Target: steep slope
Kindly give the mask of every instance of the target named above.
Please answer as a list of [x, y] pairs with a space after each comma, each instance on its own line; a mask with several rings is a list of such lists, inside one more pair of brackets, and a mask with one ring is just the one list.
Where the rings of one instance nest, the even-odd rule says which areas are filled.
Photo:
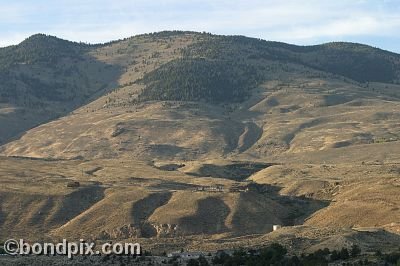
[[343, 228], [364, 228], [367, 232], [367, 228], [383, 228], [388, 231], [398, 234], [400, 233], [399, 214], [399, 177], [400, 169], [398, 163], [389, 163], [383, 164], [375, 162], [365, 163], [316, 164], [305, 165], [301, 164], [292, 164], [272, 166], [257, 173], [250, 177], [251, 180], [260, 184], [272, 184], [285, 187], [279, 192], [283, 195], [312, 198], [331, 201], [328, 206], [316, 212], [306, 219], [304, 224], [316, 227]]
[[269, 80], [278, 80], [285, 76], [299, 75], [324, 78], [333, 77], [341, 79], [346, 77], [359, 82], [366, 82], [363, 86], [385, 92], [398, 97], [398, 89], [377, 88], [370, 82], [399, 83], [399, 55], [363, 45], [347, 43], [333, 43], [316, 46], [304, 47], [237, 36], [220, 36], [190, 32], [162, 32], [154, 34], [140, 35], [131, 38], [102, 45], [93, 46], [65, 41], [49, 36], [39, 34], [31, 37], [18, 45], [0, 49], [0, 118], [5, 127], [1, 127], [0, 144], [32, 127], [65, 114], [89, 101], [94, 100], [114, 89], [115, 93], [103, 97], [87, 107], [88, 111], [98, 110], [105, 104], [109, 106], [131, 105], [137, 101], [162, 100], [204, 101], [211, 103], [223, 103], [243, 102], [253, 94], [254, 89]]
[[16, 136], [29, 128], [66, 114], [85, 103], [97, 93], [102, 93], [116, 86], [116, 80], [120, 73], [120, 67], [100, 62], [87, 53], [94, 47], [83, 44], [75, 43], [59, 39], [55, 37], [39, 34], [30, 37], [18, 45], [0, 49], [0, 123], [5, 126], [0, 126], [0, 144]]
[[374, 82], [399, 83], [400, 67], [399, 55], [397, 54], [371, 47], [366, 45], [362, 45], [354, 43], [349, 43], [335, 42], [322, 45], [318, 45], [310, 48], [304, 48], [305, 51], [300, 56], [302, 62], [314, 68], [333, 73], [361, 82]]
[[[45, 36], [36, 36], [19, 46], [6, 48], [6, 62], [2, 73], [8, 77], [4, 84], [19, 83], [14, 92], [49, 107], [39, 111], [47, 115], [57, 114], [56, 110], [71, 111], [67, 115], [31, 129], [15, 140], [0, 147], [0, 152], [8, 157], [0, 158], [0, 225], [5, 239], [11, 233], [35, 238], [42, 234], [49, 238], [80, 237], [102, 241], [113, 239], [136, 239], [155, 245], [165, 238], [165, 242], [181, 241], [185, 247], [208, 245], [219, 248], [219, 244], [243, 246], [280, 240], [295, 247], [326, 246], [330, 239], [339, 245], [368, 240], [366, 247], [375, 247], [384, 236], [397, 244], [399, 231], [398, 180], [400, 114], [399, 55], [359, 44], [337, 43], [303, 47], [236, 36], [218, 36], [189, 32], [163, 32], [138, 36], [102, 45], [92, 46], [71, 43]], [[12, 97], [6, 92], [0, 115], [2, 132], [14, 137], [16, 120], [34, 117], [36, 106], [27, 107], [21, 99]], [[25, 46], [41, 56], [20, 56]], [[363, 227], [370, 227], [379, 233], [366, 236], [356, 230], [368, 230]], [[285, 225], [284, 230], [269, 234], [273, 224]], [[69, 181], [80, 181], [80, 188], [67, 188]], [[26, 116], [11, 117], [24, 107]], [[37, 116], [36, 123], [42, 123], [45, 116]], [[39, 79], [42, 83], [36, 87], [32, 79]], [[19, 56], [13, 61], [8, 58], [14, 53]], [[68, 66], [72, 69], [71, 75], [63, 70]], [[47, 50], [57, 52], [54, 58]], [[15, 208], [14, 201], [22, 208]]]
[[137, 81], [146, 84], [146, 89], [139, 96], [138, 101], [155, 100], [199, 101], [212, 103], [225, 102], [238, 102], [250, 96], [250, 90], [256, 87], [257, 83], [263, 78], [257, 74], [257, 69], [246, 64], [233, 63], [228, 61], [222, 61], [199, 59], [181, 59], [172, 61], [149, 73], [145, 74], [144, 79]]
[[[357, 161], [373, 161], [379, 153], [389, 160], [397, 155], [384, 147], [389, 143], [392, 148], [398, 145], [399, 135], [398, 113], [400, 108], [397, 98], [353, 84], [334, 79], [319, 79], [302, 77], [290, 78], [282, 76], [279, 81], [272, 81], [262, 84], [259, 89], [253, 91], [252, 97], [240, 103], [217, 105], [189, 102], [149, 102], [128, 104], [123, 97], [118, 105], [111, 103], [93, 112], [89, 111], [103, 99], [102, 98], [66, 117], [33, 129], [21, 138], [2, 147], [4, 154], [35, 157], [73, 158], [77, 156], [88, 158], [115, 158], [119, 157], [140, 158], [144, 160], [160, 159], [167, 160], [190, 160], [240, 156], [242, 160], [265, 159], [278, 162], [282, 160], [331, 161], [344, 156], [341, 151], [354, 148], [351, 158]], [[108, 97], [118, 97], [118, 92], [114, 92]], [[359, 153], [360, 149], [372, 151]]]
[[[17, 142], [12, 142], [5, 146], [7, 155], [20, 155], [34, 157], [73, 158], [77, 156], [88, 158], [102, 158], [133, 157], [151, 160], [155, 158], [166, 159], [183, 159], [207, 157], [216, 157], [231, 151], [236, 147], [236, 141], [243, 129], [243, 125], [234, 121], [230, 121], [219, 115], [222, 109], [211, 106], [208, 110], [204, 110], [202, 106], [182, 104], [167, 106], [156, 104], [140, 106], [132, 108], [114, 108], [110, 111], [99, 111], [95, 113], [80, 112], [33, 129]], [[37, 142], [29, 144], [34, 137]], [[53, 132], [47, 133], [51, 127]]]

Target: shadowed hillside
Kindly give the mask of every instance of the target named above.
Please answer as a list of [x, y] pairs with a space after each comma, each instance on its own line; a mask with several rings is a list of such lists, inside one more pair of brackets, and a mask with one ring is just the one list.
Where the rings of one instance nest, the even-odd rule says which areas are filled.
[[[17, 46], [3, 49], [3, 53], [15, 50], [17, 63], [26, 49], [36, 55], [22, 65], [15, 63], [7, 68], [10, 76], [25, 69], [25, 73], [6, 80], [20, 84], [14, 92], [44, 107], [31, 107], [34, 111], [28, 112], [17, 96], [5, 99], [1, 117], [9, 127], [3, 127], [4, 135], [10, 136], [17, 131], [40, 122], [42, 118], [30, 119], [37, 112], [52, 117], [81, 105], [90, 98], [92, 102], [77, 109], [72, 114], [52, 123], [34, 129], [17, 141], [3, 147], [5, 154], [46, 157], [124, 157], [132, 151], [134, 157], [155, 158], [207, 158], [242, 153], [258, 158], [285, 153], [324, 150], [398, 140], [394, 119], [378, 119], [378, 114], [384, 113], [387, 118], [395, 116], [400, 86], [396, 84], [398, 77], [398, 55], [363, 45], [347, 43], [333, 43], [317, 46], [303, 47], [239, 36], [219, 36], [189, 32], [163, 32], [139, 36], [98, 46], [72, 43], [43, 35], [34, 36]], [[47, 58], [44, 47], [54, 48], [56, 56], [49, 55], [47, 64], [41, 57]], [[55, 125], [58, 131], [48, 131]]]
[[[0, 154], [0, 226], [2, 239], [24, 235], [32, 239], [85, 238], [101, 242], [111, 240], [137, 241], [157, 251], [188, 249], [212, 250], [263, 245], [272, 241], [282, 242], [289, 250], [314, 250], [320, 247], [361, 245], [367, 252], [381, 246], [387, 248], [398, 246], [400, 233], [399, 218], [400, 108], [399, 55], [364, 45], [349, 43], [331, 43], [313, 46], [299, 46], [239, 36], [222, 36], [192, 32], [162, 32], [141, 35], [100, 45], [78, 44], [43, 35], [34, 35], [18, 45], [0, 49]], [[272, 233], [273, 225], [285, 226]]]
[[347, 77], [360, 82], [385, 82], [390, 83], [394, 82], [399, 83], [399, 70], [400, 58], [398, 54], [393, 53], [375, 48], [365, 45], [353, 43], [336, 42], [312, 46], [299, 46], [276, 42], [272, 42], [240, 36], [212, 36], [212, 35], [199, 42], [195, 43], [184, 50], [185, 57], [202, 57], [235, 61], [245, 61], [249, 64], [257, 60], [268, 60], [279, 61], [285, 63], [296, 63], [301, 64], [330, 73]]
[[280, 78], [285, 73], [290, 75], [297, 74], [326, 77], [339, 75], [360, 82], [374, 82], [399, 83], [399, 55], [363, 45], [348, 43], [334, 43], [305, 47], [238, 36], [221, 36], [188, 32], [162, 32], [157, 34], [140, 35], [131, 38], [102, 45], [89, 45], [67, 41], [41, 34], [33, 35], [18, 45], [0, 49], [0, 121], [5, 125], [0, 132], [0, 143], [17, 136], [22, 132], [32, 127], [65, 114], [105, 94], [113, 89], [125, 91], [120, 96], [107, 98], [107, 104], [116, 104], [121, 101], [131, 102], [154, 100], [202, 101], [210, 103], [225, 103], [242, 102], [252, 96], [252, 91], [266, 81]]
[[85, 103], [99, 93], [105, 93], [111, 88], [116, 86], [116, 81], [120, 73], [120, 67], [111, 65], [101, 62], [88, 54], [93, 47], [83, 44], [75, 43], [59, 39], [55, 37], [38, 34], [30, 37], [18, 45], [0, 49], [0, 121], [2, 125], [0, 132], [0, 143], [16, 136], [22, 132], [34, 126], [66, 114]]

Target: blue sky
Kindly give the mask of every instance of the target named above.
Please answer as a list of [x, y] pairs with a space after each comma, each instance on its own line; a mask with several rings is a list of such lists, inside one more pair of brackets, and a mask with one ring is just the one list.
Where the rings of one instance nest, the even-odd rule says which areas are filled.
[[348, 41], [364, 43], [400, 53], [400, 0], [258, 0], [188, 0], [184, 1], [172, 0], [95, 0], [19, 0], [0, 0], [0, 47], [18, 43], [30, 35], [37, 33], [46, 33], [70, 40], [94, 43], [109, 41], [143, 33], [165, 30], [185, 30], [204, 31], [220, 34], [236, 34], [303, 45], [314, 44], [332, 41]]

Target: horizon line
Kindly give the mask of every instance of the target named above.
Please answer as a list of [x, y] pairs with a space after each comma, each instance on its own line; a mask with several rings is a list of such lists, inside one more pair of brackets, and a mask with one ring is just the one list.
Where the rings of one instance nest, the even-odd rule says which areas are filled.
[[28, 39], [36, 35], [43, 35], [78, 44], [83, 44], [91, 46], [97, 46], [111, 44], [117, 42], [122, 41], [141, 36], [170, 32], [182, 33], [207, 34], [215, 36], [236, 37], [242, 37], [260, 40], [261, 41], [279, 43], [291, 45], [301, 47], [308, 47], [325, 45], [335, 43], [342, 43], [363, 45], [398, 55], [400, 55], [398, 52], [391, 50], [386, 49], [366, 43], [349, 41], [338, 40], [318, 43], [316, 44], [299, 44], [280, 41], [274, 40], [269, 40], [258, 37], [249, 36], [241, 34], [221, 34], [204, 31], [184, 30], [163, 30], [159, 31], [149, 32], [135, 34], [127, 37], [123, 37], [103, 42], [92, 43], [90, 42], [79, 40], [72, 40], [55, 35], [42, 32], [31, 34], [26, 37], [21, 41], [17, 43], [4, 46], [0, 46], [0, 49], [2, 49], [19, 45]]

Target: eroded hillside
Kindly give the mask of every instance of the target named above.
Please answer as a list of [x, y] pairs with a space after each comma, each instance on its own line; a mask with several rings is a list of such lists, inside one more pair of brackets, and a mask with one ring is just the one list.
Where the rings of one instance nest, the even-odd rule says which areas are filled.
[[[148, 247], [177, 249], [182, 247], [207, 250], [260, 245], [278, 240], [294, 250], [310, 250], [327, 247], [333, 243], [339, 247], [356, 243], [367, 251], [380, 245], [388, 247], [399, 244], [399, 214], [400, 112], [399, 55], [359, 44], [339, 43], [303, 47], [236, 36], [219, 36], [189, 32], [164, 32], [138, 36], [102, 45], [90, 45], [71, 43], [47, 36], [34, 36], [18, 46], [0, 49], [1, 73], [7, 81], [1, 85], [0, 134], [3, 139], [16, 138], [1, 146], [0, 170], [1, 188], [0, 196], [2, 239], [10, 236], [34, 239], [83, 238], [97, 241], [138, 239]], [[271, 233], [273, 224], [284, 225], [283, 229]], [[79, 182], [78, 188], [67, 187], [73, 181]]]

